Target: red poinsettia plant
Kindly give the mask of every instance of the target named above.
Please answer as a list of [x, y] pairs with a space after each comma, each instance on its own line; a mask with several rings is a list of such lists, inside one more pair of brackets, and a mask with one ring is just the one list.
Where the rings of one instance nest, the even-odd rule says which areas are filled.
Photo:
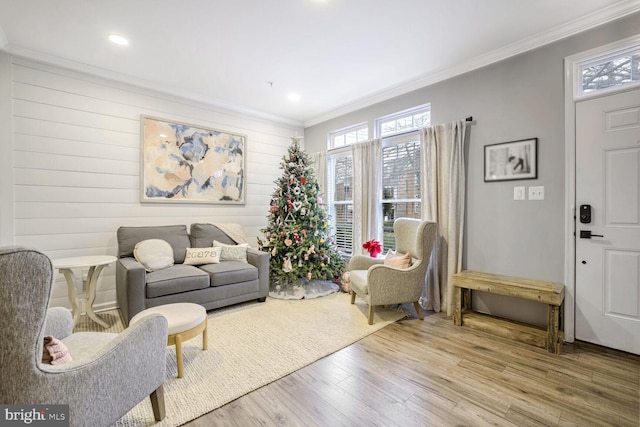
[[382, 248], [380, 244], [377, 240], [373, 239], [366, 242], [361, 246], [368, 251], [371, 257], [375, 258], [381, 252]]

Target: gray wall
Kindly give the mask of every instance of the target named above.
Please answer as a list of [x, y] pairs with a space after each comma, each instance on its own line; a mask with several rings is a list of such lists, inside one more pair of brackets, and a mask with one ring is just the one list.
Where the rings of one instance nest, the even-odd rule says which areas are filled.
[[[640, 27], [640, 13], [625, 18], [563, 40], [485, 67], [305, 129], [305, 142], [308, 153], [326, 150], [327, 132], [364, 121], [372, 123], [378, 117], [418, 105], [431, 102], [432, 124], [443, 123], [472, 116], [478, 123], [470, 127], [467, 164], [467, 189], [466, 242], [464, 250], [464, 268], [548, 280], [562, 283], [564, 279], [564, 188], [565, 184], [564, 97], [564, 57], [638, 34]], [[538, 137], [538, 179], [487, 183], [483, 181], [483, 154], [485, 145], [528, 138]], [[488, 295], [475, 297], [474, 303], [479, 309], [541, 324], [545, 323], [546, 309], [541, 305]], [[545, 186], [545, 201], [513, 201], [513, 186]]]

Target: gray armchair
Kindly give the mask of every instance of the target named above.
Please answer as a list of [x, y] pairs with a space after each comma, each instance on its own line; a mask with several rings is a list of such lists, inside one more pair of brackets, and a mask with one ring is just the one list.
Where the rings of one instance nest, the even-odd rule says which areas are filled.
[[436, 237], [437, 226], [435, 222], [406, 218], [398, 218], [394, 223], [394, 233], [396, 241], [396, 251], [403, 254], [409, 253], [413, 263], [409, 268], [401, 269], [384, 265], [384, 260], [362, 255], [356, 255], [351, 259], [349, 264], [351, 287], [351, 304], [355, 303], [356, 295], [364, 299], [369, 306], [368, 323], [373, 324], [374, 306], [413, 302], [419, 318], [423, 319], [422, 310], [419, 303], [423, 288], [429, 261]]
[[[159, 421], [164, 418], [164, 400], [162, 386], [165, 378], [166, 362], [167, 322], [161, 315], [149, 316], [120, 334], [84, 332], [73, 334], [71, 313], [65, 308], [52, 308], [48, 310], [54, 278], [52, 264], [47, 256], [35, 250], [17, 247], [0, 247], [0, 348], [0, 365], [3, 371], [0, 383], [0, 402], [4, 404], [69, 404], [70, 426], [110, 426], [146, 397], [150, 396], [155, 419]], [[65, 343], [72, 358], [72, 362], [56, 365], [42, 363], [44, 335], [51, 335]]]

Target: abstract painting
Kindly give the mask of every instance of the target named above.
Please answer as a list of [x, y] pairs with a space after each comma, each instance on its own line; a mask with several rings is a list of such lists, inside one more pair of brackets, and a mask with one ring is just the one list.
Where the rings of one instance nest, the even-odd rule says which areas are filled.
[[246, 191], [246, 136], [218, 130], [146, 116], [142, 116], [141, 125], [142, 144], [141, 202], [215, 203], [244, 204]]

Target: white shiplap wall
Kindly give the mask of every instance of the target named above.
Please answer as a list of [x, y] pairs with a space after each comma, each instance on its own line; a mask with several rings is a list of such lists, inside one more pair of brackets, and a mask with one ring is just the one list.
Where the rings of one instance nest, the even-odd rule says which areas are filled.
[[[265, 226], [271, 194], [281, 171], [278, 166], [291, 141], [289, 137], [302, 128], [227, 111], [195, 102], [16, 57], [11, 57], [13, 165], [13, 243], [38, 248], [53, 259], [80, 255], [117, 254], [116, 229], [122, 225], [190, 224], [194, 222], [236, 222], [243, 225], [250, 244], [255, 246], [259, 230]], [[140, 146], [140, 117], [144, 114], [247, 135], [247, 172], [246, 205], [172, 204], [143, 204], [139, 202]], [[115, 269], [113, 265], [104, 270], [99, 281], [96, 309], [115, 307]], [[52, 305], [68, 307], [64, 277], [57, 275]]]

